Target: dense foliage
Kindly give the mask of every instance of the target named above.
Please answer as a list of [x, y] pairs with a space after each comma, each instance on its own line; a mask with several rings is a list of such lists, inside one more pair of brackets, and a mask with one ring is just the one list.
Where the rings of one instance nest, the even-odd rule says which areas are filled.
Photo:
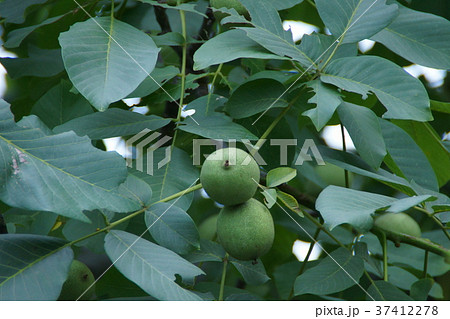
[[[74, 259], [84, 262], [92, 271], [97, 281], [84, 296], [94, 300], [121, 299], [150, 300], [449, 300], [450, 142], [444, 138], [450, 123], [450, 77], [437, 87], [407, 73], [402, 67], [415, 64], [438, 69], [450, 70], [450, 10], [446, 1], [392, 0], [232, 0], [215, 2], [213, 9], [208, 1], [94, 0], [4, 0], [0, 2], [3, 47], [17, 57], [0, 59], [7, 72], [7, 89], [0, 106], [0, 300], [58, 300]], [[276, 229], [272, 248], [257, 260], [242, 261], [229, 256], [216, 238], [216, 220], [221, 207], [206, 196], [199, 181], [202, 156], [213, 152], [214, 145], [200, 147], [200, 158], [193, 147], [200, 138], [229, 143], [250, 152], [258, 162], [262, 175], [255, 199], [269, 207]], [[340, 124], [348, 130], [356, 150], [336, 150], [328, 146], [321, 136], [325, 127]], [[374, 226], [374, 218], [382, 214], [404, 212], [421, 226], [407, 234], [400, 228]], [[283, 30], [284, 20], [302, 21], [317, 26], [316, 31], [294, 42], [291, 30]], [[318, 259], [310, 260], [313, 244], [302, 262], [291, 251], [295, 240], [316, 243], [323, 251]], [[121, 154], [106, 150], [105, 139], [110, 138], [136, 142]], [[377, 41], [371, 49], [362, 53], [357, 44], [366, 39]], [[252, 218], [240, 218], [238, 231]], [[132, 108], [122, 100], [137, 97]], [[139, 163], [154, 165], [140, 170]]]

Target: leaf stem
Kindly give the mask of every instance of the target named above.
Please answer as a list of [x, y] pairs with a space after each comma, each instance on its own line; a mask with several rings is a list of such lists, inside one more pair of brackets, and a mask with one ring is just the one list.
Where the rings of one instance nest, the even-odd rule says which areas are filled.
[[208, 113], [209, 110], [210, 100], [214, 90], [216, 90], [215, 89], [214, 85], [218, 75], [219, 75], [223, 66], [223, 63], [221, 63], [218, 67], [216, 71], [214, 73], [213, 79], [211, 83], [211, 88], [209, 91], [208, 96], [206, 109], [206, 113]]
[[425, 238], [420, 238], [401, 233], [390, 231], [382, 229], [374, 225], [371, 231], [375, 233], [379, 232], [383, 232], [386, 234], [386, 238], [396, 243], [403, 243], [411, 245], [436, 254], [444, 257], [450, 259], [450, 250]]
[[101, 233], [106, 232], [120, 224], [137, 216], [141, 214], [147, 210], [151, 206], [158, 203], [167, 202], [174, 199], [202, 188], [201, 183], [196, 185], [188, 188], [182, 191], [162, 199], [150, 205], [128, 215], [110, 224], [103, 228], [92, 233], [82, 237], [67, 244], [66, 246], [71, 246], [75, 244], [97, 235]]
[[388, 281], [388, 256], [387, 245], [386, 234], [383, 232], [381, 232], [380, 237], [381, 235], [381, 239], [383, 258], [383, 279], [384, 281]]
[[224, 294], [224, 290], [226, 275], [228, 262], [228, 258], [229, 256], [227, 252], [223, 260], [223, 268], [221, 280], [219, 295], [218, 301], [223, 301]]
[[344, 244], [337, 239], [325, 226], [318, 221], [314, 217], [307, 213], [308, 212], [302, 211], [304, 212], [304, 216], [316, 225], [316, 227], [317, 227], [325, 233], [331, 238], [340, 246], [346, 248], [347, 248]]
[[[313, 237], [313, 241], [311, 242], [306, 256], [302, 263], [300, 270], [296, 277], [300, 276], [304, 271], [308, 262], [312, 252], [321, 230], [321, 228], [317, 228], [315, 233]], [[294, 285], [291, 289], [290, 294], [288, 298], [288, 300], [291, 300], [293, 296], [294, 292]]]
[[446, 228], [439, 220], [435, 215], [424, 208], [418, 206], [414, 206], [413, 208], [419, 211], [424, 213], [436, 223], [441, 229], [444, 233], [446, 237], [450, 240], [450, 235], [447, 230]]
[[[341, 134], [343, 148], [343, 152], [346, 152], [347, 150], [345, 136], [345, 129], [343, 124], [342, 123], [340, 124]], [[347, 169], [344, 169], [345, 187], [348, 188], [349, 188], [349, 173]]]
[[427, 278], [427, 274], [428, 264], [429, 251], [425, 250], [424, 261], [423, 274], [423, 278]]

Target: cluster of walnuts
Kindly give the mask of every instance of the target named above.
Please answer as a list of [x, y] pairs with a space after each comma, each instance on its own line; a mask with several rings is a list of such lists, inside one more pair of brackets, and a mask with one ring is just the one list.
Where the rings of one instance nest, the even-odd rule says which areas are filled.
[[216, 151], [208, 156], [201, 169], [200, 180], [209, 197], [224, 206], [220, 211], [217, 221], [217, 238], [229, 255], [240, 260], [255, 260], [269, 251], [273, 243], [274, 237], [274, 224], [271, 214], [264, 204], [253, 198], [258, 186], [260, 175], [259, 167], [255, 160], [249, 154], [242, 150], [234, 148], [224, 148]]

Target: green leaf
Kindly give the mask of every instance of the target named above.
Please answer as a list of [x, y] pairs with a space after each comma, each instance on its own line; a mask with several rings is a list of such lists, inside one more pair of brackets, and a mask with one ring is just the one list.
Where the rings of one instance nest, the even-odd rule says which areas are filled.
[[440, 137], [429, 123], [418, 122], [414, 121], [406, 121], [396, 120], [392, 122], [400, 127], [410, 135], [421, 149], [426, 156], [436, 175], [440, 187], [444, 186], [450, 179], [450, 153], [444, 145]]
[[156, 68], [151, 72], [150, 77], [146, 77], [142, 83], [131, 93], [126, 97], [129, 98], [144, 97], [149, 95], [161, 88], [161, 86], [169, 81], [180, 73], [179, 69], [174, 66], [167, 66], [162, 68]]
[[96, 140], [113, 137], [132, 135], [140, 132], [145, 129], [156, 130], [166, 125], [170, 122], [170, 119], [165, 119], [155, 115], [146, 116], [135, 112], [115, 108], [111, 108], [103, 112], [98, 112], [79, 117], [54, 128], [54, 133], [60, 133], [68, 131], [74, 131], [77, 135], [82, 136], [88, 135], [90, 139]]
[[305, 34], [302, 38], [299, 48], [313, 60], [314, 60], [317, 65], [321, 66], [327, 61], [330, 56], [332, 56], [331, 61], [336, 59], [345, 57], [356, 56], [358, 52], [358, 48], [355, 43], [351, 43], [341, 44], [333, 54], [333, 49], [332, 49], [336, 42], [336, 38], [333, 36], [318, 33], [314, 32], [309, 35]]
[[382, 132], [388, 152], [391, 157], [400, 170], [409, 181], [413, 180], [417, 183], [428, 189], [435, 191], [439, 190], [437, 178], [430, 163], [425, 155], [410, 136], [403, 130], [394, 124], [388, 121], [380, 119], [380, 121]]
[[44, 3], [48, 0], [23, 0], [19, 1], [15, 0], [5, 0], [0, 3], [0, 16], [5, 19], [9, 23], [22, 24], [25, 20], [27, 10], [30, 6]]
[[[34, 31], [39, 28], [53, 23], [63, 18], [65, 16], [63, 15], [59, 15], [61, 16], [57, 16], [49, 18], [38, 24], [22, 28], [16, 29], [12, 31], [8, 34], [7, 41], [3, 44], [7, 48], [15, 48], [20, 46], [24, 39], [28, 36]], [[18, 4], [19, 2], [20, 1], [12, 0], [17, 2]]]
[[207, 16], [200, 12], [196, 10], [195, 11], [196, 4], [188, 3], [182, 3], [178, 5], [174, 6], [169, 5], [165, 3], [162, 3], [158, 1], [146, 0], [137, 0], [146, 3], [147, 3], [152, 5], [161, 7], [165, 9], [177, 10], [181, 10], [187, 12], [195, 13], [204, 17], [207, 18]]
[[339, 116], [343, 124], [348, 131], [360, 156], [372, 167], [376, 169], [379, 168], [384, 158], [387, 153], [380, 126], [377, 115], [371, 110], [365, 107], [345, 102], [339, 106], [338, 111]]
[[233, 122], [231, 118], [222, 113], [216, 112], [214, 110], [221, 106], [223, 106], [226, 101], [224, 97], [213, 94], [201, 97], [189, 103], [186, 107], [185, 111], [194, 109], [195, 111], [194, 115], [185, 119], [179, 127], [179, 129], [188, 132], [210, 139], [221, 140], [221, 139], [226, 140], [233, 139], [240, 140], [244, 139], [257, 140], [258, 138], [244, 127], [238, 124]]
[[185, 280], [190, 280], [199, 275], [204, 274], [203, 271], [171, 251], [132, 234], [122, 231], [112, 230], [105, 236], [105, 250], [110, 259], [115, 262], [114, 265], [122, 274], [152, 296], [160, 300], [176, 300], [191, 301], [200, 300], [202, 299], [192, 292], [181, 287], [175, 283], [175, 274], [179, 275]]
[[326, 225], [330, 230], [339, 225], [344, 224], [349, 224], [362, 231], [367, 231], [373, 226], [373, 219], [371, 215], [377, 210], [388, 206], [397, 199], [382, 195], [366, 192], [334, 186], [327, 186], [320, 194], [316, 202], [316, 208], [321, 214], [325, 221]]
[[149, 205], [152, 201], [152, 190], [150, 186], [141, 179], [133, 175], [129, 174], [126, 179], [124, 183], [119, 186], [119, 191], [122, 195], [140, 203], [141, 207], [145, 207]]
[[368, 295], [366, 298], [367, 300], [386, 301], [412, 301], [414, 300], [402, 291], [390, 283], [385, 281], [381, 281], [376, 281], [367, 289]]
[[145, 221], [150, 233], [157, 243], [179, 254], [185, 254], [194, 249], [200, 249], [199, 238], [199, 234], [195, 224], [191, 217], [182, 209], [172, 204], [162, 203], [158, 203], [152, 206], [145, 212]]
[[[165, 165], [160, 168], [156, 169], [158, 164], [166, 158], [166, 154], [170, 148], [159, 148], [153, 152], [153, 164], [155, 167], [153, 175], [149, 175], [143, 172], [138, 171], [133, 168], [129, 168], [130, 173], [140, 178], [150, 185], [153, 191], [152, 203], [172, 195], [183, 191], [189, 187], [194, 185], [195, 181], [199, 178], [199, 173], [197, 169], [193, 167], [192, 160], [186, 152], [175, 147], [172, 149], [172, 153], [170, 156], [170, 161]], [[192, 193], [179, 197], [176, 201], [172, 201], [177, 206], [184, 210], [188, 210], [193, 198], [193, 194]], [[145, 154], [143, 157], [143, 162], [147, 164], [147, 158]]]
[[245, 32], [242, 30], [235, 29], [222, 33], [207, 41], [194, 53], [194, 70], [201, 70], [213, 65], [224, 63], [240, 58], [269, 59], [286, 59], [268, 51], [251, 39], [247, 37]]
[[59, 38], [64, 62], [69, 77], [79, 92], [89, 100], [94, 107], [101, 111], [106, 110], [111, 103], [124, 98], [134, 91], [155, 67], [159, 50], [148, 35], [123, 22], [105, 17], [101, 17], [77, 23], [71, 26], [70, 30], [61, 34]]
[[195, 250], [184, 256], [186, 259], [192, 263], [208, 262], [223, 262], [223, 258], [224, 258], [226, 253], [222, 246], [215, 242], [203, 239], [200, 239], [200, 250]]
[[[251, 18], [251, 24], [255, 27], [238, 27], [246, 32], [248, 37], [255, 41], [268, 50], [282, 57], [288, 56], [304, 65], [308, 67], [314, 64], [314, 61], [309, 58], [293, 41], [291, 31], [285, 31], [282, 26], [281, 20], [276, 8], [272, 1], [263, 1], [241, 0], [242, 4], [246, 7], [250, 14]], [[235, 13], [233, 15], [222, 20], [222, 23], [233, 22], [243, 22], [248, 23], [250, 22]], [[229, 10], [220, 10], [224, 12], [229, 12]]]
[[0, 191], [0, 199], [10, 206], [33, 210], [50, 211], [65, 216], [85, 221], [89, 221], [82, 211], [86, 210], [103, 209], [125, 212], [136, 210], [140, 207], [137, 203], [122, 196], [116, 192], [119, 185], [126, 177], [126, 167], [123, 158], [114, 152], [104, 152], [94, 148], [88, 138], [81, 138], [72, 132], [68, 132], [56, 135], [47, 135], [39, 128], [24, 128], [17, 125], [5, 102], [0, 102], [0, 151], [3, 159], [0, 163], [0, 182], [3, 186]]
[[13, 301], [20, 300], [24, 301], [39, 300], [57, 300], [63, 284], [66, 280], [70, 265], [73, 259], [73, 252], [70, 247], [66, 247], [67, 242], [53, 237], [24, 234], [23, 235], [1, 234], [0, 239], [0, 300], [4, 301], [8, 300]]
[[276, 267], [273, 273], [273, 279], [279, 295], [282, 300], [288, 300], [296, 278], [298, 275], [301, 267], [301, 263], [297, 261], [293, 261], [288, 263], [280, 265]]
[[316, 0], [317, 9], [320, 16], [332, 34], [337, 38], [345, 34], [340, 42], [345, 43], [354, 43], [368, 38], [375, 34], [390, 24], [390, 22], [398, 15], [398, 7], [395, 5], [386, 5], [386, 0], [379, 0], [375, 1], [369, 0]]
[[303, 217], [304, 216], [302, 211], [300, 208], [300, 206], [295, 198], [291, 195], [281, 191], [277, 189], [276, 191], [277, 195], [277, 198], [288, 208], [292, 211], [294, 212], [301, 217]]
[[267, 188], [269, 189], [265, 189], [261, 192], [263, 195], [265, 200], [264, 202], [269, 209], [274, 205], [276, 204], [277, 196], [277, 190], [272, 188]]
[[339, 59], [332, 62], [326, 67], [325, 74], [321, 75], [321, 81], [335, 85], [345, 90], [360, 94], [365, 98], [369, 92], [373, 92], [388, 110], [383, 116], [384, 118], [399, 119], [410, 119], [418, 121], [428, 121], [433, 119], [429, 107], [429, 99], [426, 91], [422, 83], [417, 79], [411, 76], [398, 66], [392, 62], [376, 56], [359, 56]]
[[323, 295], [330, 294], [344, 290], [357, 284], [364, 272], [364, 264], [361, 258], [354, 256], [346, 249], [341, 247], [331, 253], [331, 255], [325, 258], [316, 266], [307, 270], [295, 279], [294, 290], [294, 294], [297, 295], [308, 294]]
[[437, 15], [416, 11], [399, 5], [399, 14], [391, 24], [372, 37], [373, 40], [381, 43], [394, 52], [406, 59], [414, 63], [433, 68], [442, 69], [450, 69], [450, 22], [446, 19]]
[[326, 125], [333, 115], [338, 106], [342, 103], [342, 100], [339, 93], [335, 89], [331, 88], [318, 80], [314, 80], [308, 84], [308, 87], [312, 88], [315, 94], [312, 98], [308, 100], [308, 103], [313, 103], [317, 105], [317, 107], [306, 111], [301, 114], [309, 117], [318, 131], [319, 131]]
[[29, 58], [0, 58], [0, 62], [7, 70], [9, 76], [13, 79], [29, 76], [44, 77], [50, 77], [58, 74], [64, 71], [64, 67], [60, 49], [50, 50], [41, 49], [30, 45], [28, 51]]
[[260, 259], [256, 260], [256, 264], [252, 261], [243, 261], [232, 258], [230, 258], [230, 261], [236, 268], [242, 276], [247, 284], [252, 285], [261, 285], [271, 279], [267, 275], [264, 266]]
[[52, 88], [40, 98], [32, 108], [31, 113], [37, 115], [50, 129], [76, 118], [93, 113], [93, 109], [89, 103], [85, 98], [78, 94], [77, 95], [70, 92], [72, 87], [71, 83], [65, 80], [61, 80], [61, 82]]
[[450, 103], [442, 102], [440, 101], [430, 100], [431, 109], [434, 111], [443, 113], [450, 114]]
[[319, 146], [319, 150], [325, 162], [333, 164], [354, 173], [377, 180], [403, 192], [409, 195], [415, 194], [408, 182], [405, 179], [395, 175], [381, 168], [377, 170], [372, 168], [360, 158], [353, 154]]
[[269, 171], [267, 174], [266, 181], [267, 187], [275, 187], [280, 185], [284, 183], [286, 183], [296, 177], [297, 173], [296, 169], [289, 167], [279, 167]]
[[[96, 210], [88, 213], [87, 214], [90, 220], [90, 223], [81, 222], [77, 220], [71, 219], [66, 222], [62, 231], [65, 238], [70, 241], [73, 241], [95, 232], [96, 230], [104, 228], [106, 226], [105, 221], [105, 217], [100, 211]], [[98, 254], [104, 254], [104, 241], [105, 233], [102, 233], [86, 239], [74, 245], [80, 247], [86, 247], [92, 251]]]
[[[410, 290], [410, 294], [413, 299], [415, 299], [413, 295], [411, 290], [414, 283], [418, 282], [418, 278], [406, 269], [409, 267], [402, 268], [395, 266], [389, 266], [388, 269], [389, 278], [389, 282], [393, 284], [399, 288], [405, 290]], [[443, 292], [441, 286], [433, 281], [432, 282], [431, 286], [426, 293], [426, 297], [429, 295], [434, 298], [438, 298], [443, 299]], [[422, 274], [421, 272], [417, 272], [417, 274]], [[423, 292], [418, 293], [424, 293]]]
[[9, 234], [14, 233], [18, 234], [21, 233], [25, 234], [46, 235], [50, 232], [56, 221], [58, 216], [55, 214], [49, 212], [35, 211], [25, 210], [14, 208], [12, 208], [1, 214], [3, 217], [6, 224], [13, 224], [16, 231], [8, 231]]
[[417, 301], [426, 301], [430, 292], [430, 291], [435, 283], [433, 279], [431, 278], [423, 278], [413, 283], [410, 289], [410, 294], [413, 299]]
[[225, 107], [225, 111], [230, 114], [231, 117], [236, 119], [245, 118], [264, 111], [269, 108], [285, 107], [289, 104], [285, 96], [280, 98], [285, 90], [284, 86], [276, 80], [266, 79], [258, 79], [253, 81], [247, 82], [238, 87], [233, 93], [229, 99]]
[[397, 200], [398, 201], [393, 202], [387, 210], [389, 212], [396, 213], [403, 212], [410, 208], [415, 206], [425, 201], [433, 200], [435, 199], [433, 196], [429, 195], [422, 195], [420, 196], [414, 196], [401, 199]]

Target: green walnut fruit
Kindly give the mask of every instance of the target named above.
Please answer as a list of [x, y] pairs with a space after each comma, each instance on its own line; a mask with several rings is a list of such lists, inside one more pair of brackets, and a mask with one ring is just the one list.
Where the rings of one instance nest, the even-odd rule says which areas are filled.
[[249, 154], [242, 150], [234, 148], [226, 148], [217, 150], [208, 156], [203, 165], [201, 170], [200, 179], [204, 189], [210, 197], [210, 198], [219, 203], [228, 206], [240, 204], [245, 202], [254, 196], [257, 189], [260, 177], [260, 173], [258, 165], [254, 159]]
[[214, 239], [216, 235], [217, 224], [218, 214], [216, 214], [211, 216], [206, 219], [199, 225], [198, 230], [200, 237], [200, 238], [210, 240], [214, 240]]
[[421, 230], [418, 224], [413, 218], [408, 215], [404, 213], [387, 213], [380, 216], [375, 219], [374, 225], [384, 230], [394, 232], [410, 235], [410, 236], [421, 237]]
[[[335, 165], [327, 163], [326, 165], [319, 165], [316, 167], [316, 171], [319, 176], [329, 185], [334, 185], [338, 186], [345, 187], [345, 170]], [[353, 174], [349, 173], [349, 182], [351, 183], [352, 179], [352, 175]]]
[[226, 251], [233, 257], [240, 260], [254, 260], [268, 252], [272, 246], [274, 239], [274, 225], [272, 217], [265, 205], [254, 199], [251, 199], [241, 205], [233, 206], [225, 206], [220, 212], [217, 222], [217, 236], [219, 241]]
[[90, 269], [83, 263], [77, 260], [73, 260], [73, 262], [71, 263], [67, 279], [63, 285], [60, 295], [58, 299], [67, 301], [72, 300], [72, 301], [76, 300], [86, 291], [86, 293], [79, 300], [90, 300], [94, 293], [94, 289], [93, 287], [87, 290], [95, 281], [94, 277]]

